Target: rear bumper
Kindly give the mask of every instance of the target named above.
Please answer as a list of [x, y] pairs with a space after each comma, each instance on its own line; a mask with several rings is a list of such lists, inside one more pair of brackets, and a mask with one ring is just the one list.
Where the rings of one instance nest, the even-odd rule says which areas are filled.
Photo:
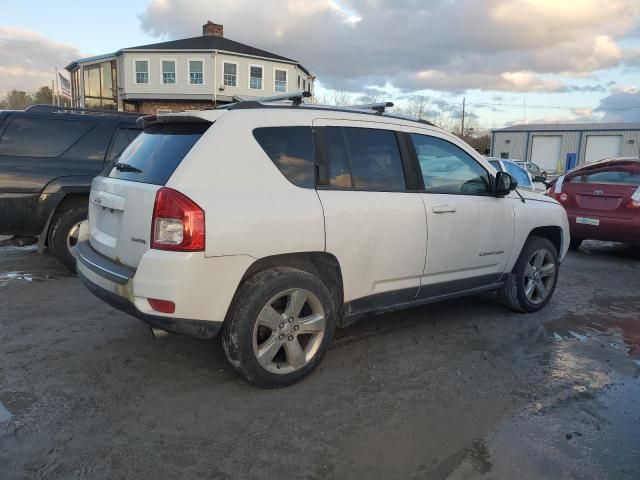
[[[78, 275], [86, 288], [99, 298], [110, 305], [143, 321], [153, 327], [206, 339], [216, 336], [221, 328], [223, 322], [203, 319], [182, 318], [178, 316], [160, 315], [154, 315], [145, 298], [167, 298], [160, 296], [156, 297], [152, 296], [142, 297], [135, 295], [135, 287], [136, 279], [139, 275], [144, 286], [144, 273], [119, 264], [95, 251], [87, 241], [77, 243], [76, 251]], [[165, 292], [172, 282], [168, 281], [163, 284]], [[147, 312], [140, 309], [146, 308]]]
[[[635, 218], [628, 219], [607, 217], [589, 214], [582, 214], [568, 213], [571, 236], [577, 238], [619, 242], [640, 243], [640, 216]], [[600, 221], [598, 226], [576, 223], [576, 217], [596, 218]]]

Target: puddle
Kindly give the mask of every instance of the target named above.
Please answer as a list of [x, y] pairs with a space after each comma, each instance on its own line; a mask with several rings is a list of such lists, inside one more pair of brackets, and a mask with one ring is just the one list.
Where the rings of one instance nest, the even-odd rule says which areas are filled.
[[0, 422], [4, 422], [7, 421], [16, 415], [22, 415], [29, 412], [36, 401], [36, 399], [31, 395], [20, 392], [5, 392], [0, 394]]
[[11, 419], [12, 416], [8, 409], [0, 402], [0, 423], [5, 422]]
[[32, 282], [42, 282], [52, 278], [54, 278], [50, 275], [46, 275], [24, 272], [14, 271], [16, 272], [10, 272], [0, 273], [0, 287], [8, 284], [15, 281], [31, 283]]
[[[572, 339], [582, 341], [594, 339], [613, 348], [625, 348], [628, 354], [635, 363], [640, 367], [640, 318], [631, 318], [627, 316], [617, 316], [611, 311], [608, 317], [601, 315], [589, 315], [570, 313], [556, 320], [546, 323], [545, 327], [555, 341], [560, 341]], [[615, 341], [622, 337], [623, 344]]]

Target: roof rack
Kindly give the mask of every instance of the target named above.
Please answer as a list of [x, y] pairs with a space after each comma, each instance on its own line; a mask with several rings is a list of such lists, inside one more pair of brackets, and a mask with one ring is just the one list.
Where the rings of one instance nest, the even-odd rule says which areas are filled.
[[298, 106], [302, 104], [304, 98], [312, 97], [310, 91], [304, 91], [300, 92], [273, 96], [248, 100], [242, 100], [229, 104], [223, 105], [216, 108], [221, 109], [226, 109], [230, 110], [235, 109], [254, 108], [263, 104], [284, 101], [291, 101], [293, 106]]
[[44, 104], [35, 104], [26, 108], [25, 111], [34, 112], [69, 113], [87, 114], [110, 115], [131, 115], [140, 116], [140, 113], [134, 112], [125, 112], [114, 110], [90, 109], [75, 107], [68, 107]]
[[356, 105], [351, 105], [346, 108], [351, 108], [368, 110], [372, 110], [380, 114], [385, 114], [386, 108], [390, 108], [394, 106], [393, 102], [387, 101], [389, 102], [382, 102], [366, 104]]

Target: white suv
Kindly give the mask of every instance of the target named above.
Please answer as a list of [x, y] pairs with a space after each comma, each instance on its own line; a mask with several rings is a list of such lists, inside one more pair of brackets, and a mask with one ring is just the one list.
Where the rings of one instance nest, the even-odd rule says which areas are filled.
[[118, 162], [93, 181], [88, 221], [82, 225], [77, 250], [77, 269], [83, 282], [96, 296], [158, 328], [209, 339], [220, 333], [229, 362], [250, 381], [262, 387], [284, 386], [300, 379], [316, 367], [332, 341], [335, 327], [346, 325], [358, 317], [484, 291], [497, 291], [508, 306], [522, 312], [536, 312], [550, 300], [557, 282], [559, 265], [569, 246], [569, 228], [565, 211], [555, 200], [535, 193], [514, 191], [515, 183], [507, 173], [498, 171], [459, 138], [425, 122], [391, 116], [380, 105], [367, 109], [326, 107], [301, 104], [301, 96], [292, 96], [292, 102], [241, 102], [216, 110], [143, 117], [144, 132], [125, 150]]

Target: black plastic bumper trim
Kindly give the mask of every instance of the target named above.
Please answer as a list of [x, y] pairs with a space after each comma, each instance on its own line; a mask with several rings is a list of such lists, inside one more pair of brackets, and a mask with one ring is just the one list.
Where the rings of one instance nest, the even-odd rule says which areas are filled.
[[123, 285], [127, 283], [135, 274], [136, 270], [118, 263], [102, 255], [93, 249], [88, 241], [81, 241], [76, 246], [76, 256], [77, 260], [90, 270], [102, 277], [116, 283]]
[[117, 309], [141, 320], [152, 327], [158, 328], [172, 332], [183, 334], [203, 339], [210, 339], [216, 336], [219, 332], [222, 326], [222, 322], [176, 318], [150, 315], [138, 311], [134, 305], [127, 299], [109, 291], [95, 284], [88, 279], [79, 270], [78, 275], [82, 282], [89, 291], [106, 303]]

